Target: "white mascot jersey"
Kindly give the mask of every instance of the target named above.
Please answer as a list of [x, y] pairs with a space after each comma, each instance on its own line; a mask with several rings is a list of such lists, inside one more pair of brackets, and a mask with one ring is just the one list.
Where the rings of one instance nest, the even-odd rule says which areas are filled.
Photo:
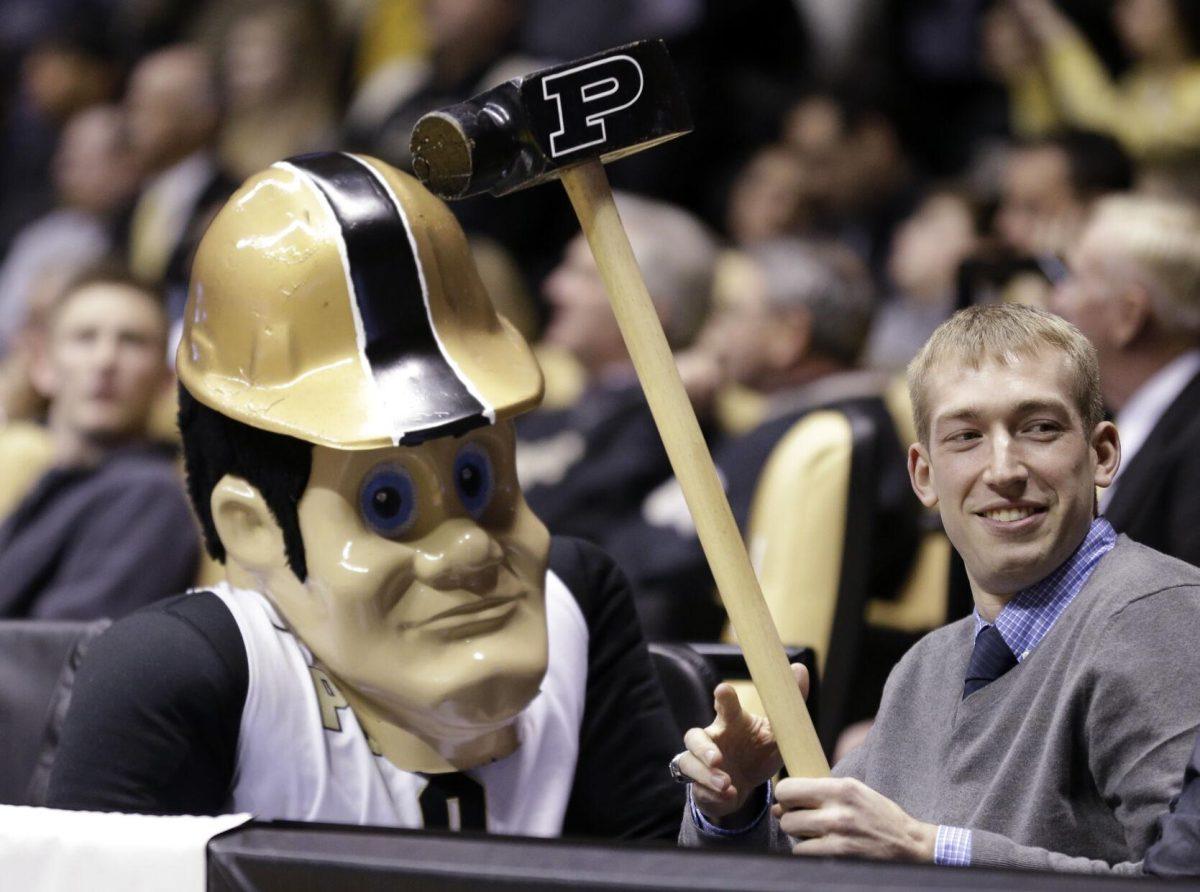
[[[228, 811], [252, 813], [263, 820], [292, 820], [417, 828], [425, 825], [419, 800], [428, 782], [422, 775], [399, 770], [382, 756], [374, 755], [356, 717], [306, 647], [292, 633], [263, 594], [222, 583], [210, 589], [227, 605], [241, 632], [247, 653], [248, 689], [241, 720], [235, 774]], [[547, 572], [545, 592], [549, 647], [548, 668], [539, 693], [515, 720], [520, 746], [509, 757], [464, 772], [483, 786], [488, 832], [552, 837], [560, 834], [574, 778], [587, 681], [588, 627], [575, 598], [555, 573]], [[457, 829], [451, 808], [451, 829]]]

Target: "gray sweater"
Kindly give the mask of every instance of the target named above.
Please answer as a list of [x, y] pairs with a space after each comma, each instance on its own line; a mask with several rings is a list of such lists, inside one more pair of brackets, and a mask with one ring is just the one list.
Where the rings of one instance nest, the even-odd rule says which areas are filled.
[[[973, 866], [1042, 868], [1088, 872], [1140, 873], [1139, 859], [1155, 837], [1155, 822], [1175, 794], [1200, 722], [1200, 570], [1121, 537], [1028, 659], [991, 684], [962, 701], [962, 685], [972, 647], [973, 620], [969, 617], [927, 635], [909, 652], [889, 677], [875, 725], [863, 746], [838, 763], [834, 774], [860, 779], [922, 821], [971, 828]], [[737, 838], [740, 844], [790, 850], [789, 840], [772, 820]], [[691, 845], [729, 844], [702, 832], [686, 812], [680, 842]]]

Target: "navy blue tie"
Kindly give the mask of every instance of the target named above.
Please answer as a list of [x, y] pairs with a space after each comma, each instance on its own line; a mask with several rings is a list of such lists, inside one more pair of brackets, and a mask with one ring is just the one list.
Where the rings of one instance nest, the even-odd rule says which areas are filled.
[[994, 625], [988, 625], [976, 638], [965, 680], [963, 692], [963, 699], [1000, 677], [1017, 665], [1017, 660]]

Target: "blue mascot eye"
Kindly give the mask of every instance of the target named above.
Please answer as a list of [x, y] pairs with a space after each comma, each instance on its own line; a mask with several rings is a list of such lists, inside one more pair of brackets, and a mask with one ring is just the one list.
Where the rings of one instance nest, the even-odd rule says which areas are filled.
[[373, 471], [365, 481], [360, 495], [360, 511], [367, 524], [374, 530], [384, 536], [393, 536], [402, 533], [412, 525], [416, 514], [415, 487], [409, 474], [403, 470], [392, 466]]
[[460, 500], [471, 516], [477, 519], [485, 512], [491, 500], [494, 489], [494, 476], [491, 462], [486, 452], [474, 443], [464, 445], [455, 458], [453, 471], [456, 489]]

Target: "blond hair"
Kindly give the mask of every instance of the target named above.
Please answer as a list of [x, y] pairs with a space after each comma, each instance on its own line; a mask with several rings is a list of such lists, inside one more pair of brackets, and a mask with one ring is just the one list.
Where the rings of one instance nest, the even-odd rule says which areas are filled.
[[934, 371], [952, 362], [977, 370], [987, 360], [1013, 365], [1048, 348], [1063, 354], [1067, 357], [1071, 394], [1088, 434], [1103, 419], [1104, 409], [1099, 384], [1098, 362], [1095, 348], [1077, 328], [1056, 315], [1032, 306], [1009, 304], [997, 304], [971, 307], [960, 311], [938, 327], [907, 368], [907, 381], [918, 438], [928, 445], [932, 410], [929, 400], [930, 381]]
[[1096, 204], [1089, 227], [1107, 239], [1121, 257], [1127, 258], [1132, 267], [1131, 274], [1147, 289], [1155, 319], [1165, 332], [1200, 336], [1200, 209], [1189, 203], [1144, 195], [1122, 194], [1106, 197]]

